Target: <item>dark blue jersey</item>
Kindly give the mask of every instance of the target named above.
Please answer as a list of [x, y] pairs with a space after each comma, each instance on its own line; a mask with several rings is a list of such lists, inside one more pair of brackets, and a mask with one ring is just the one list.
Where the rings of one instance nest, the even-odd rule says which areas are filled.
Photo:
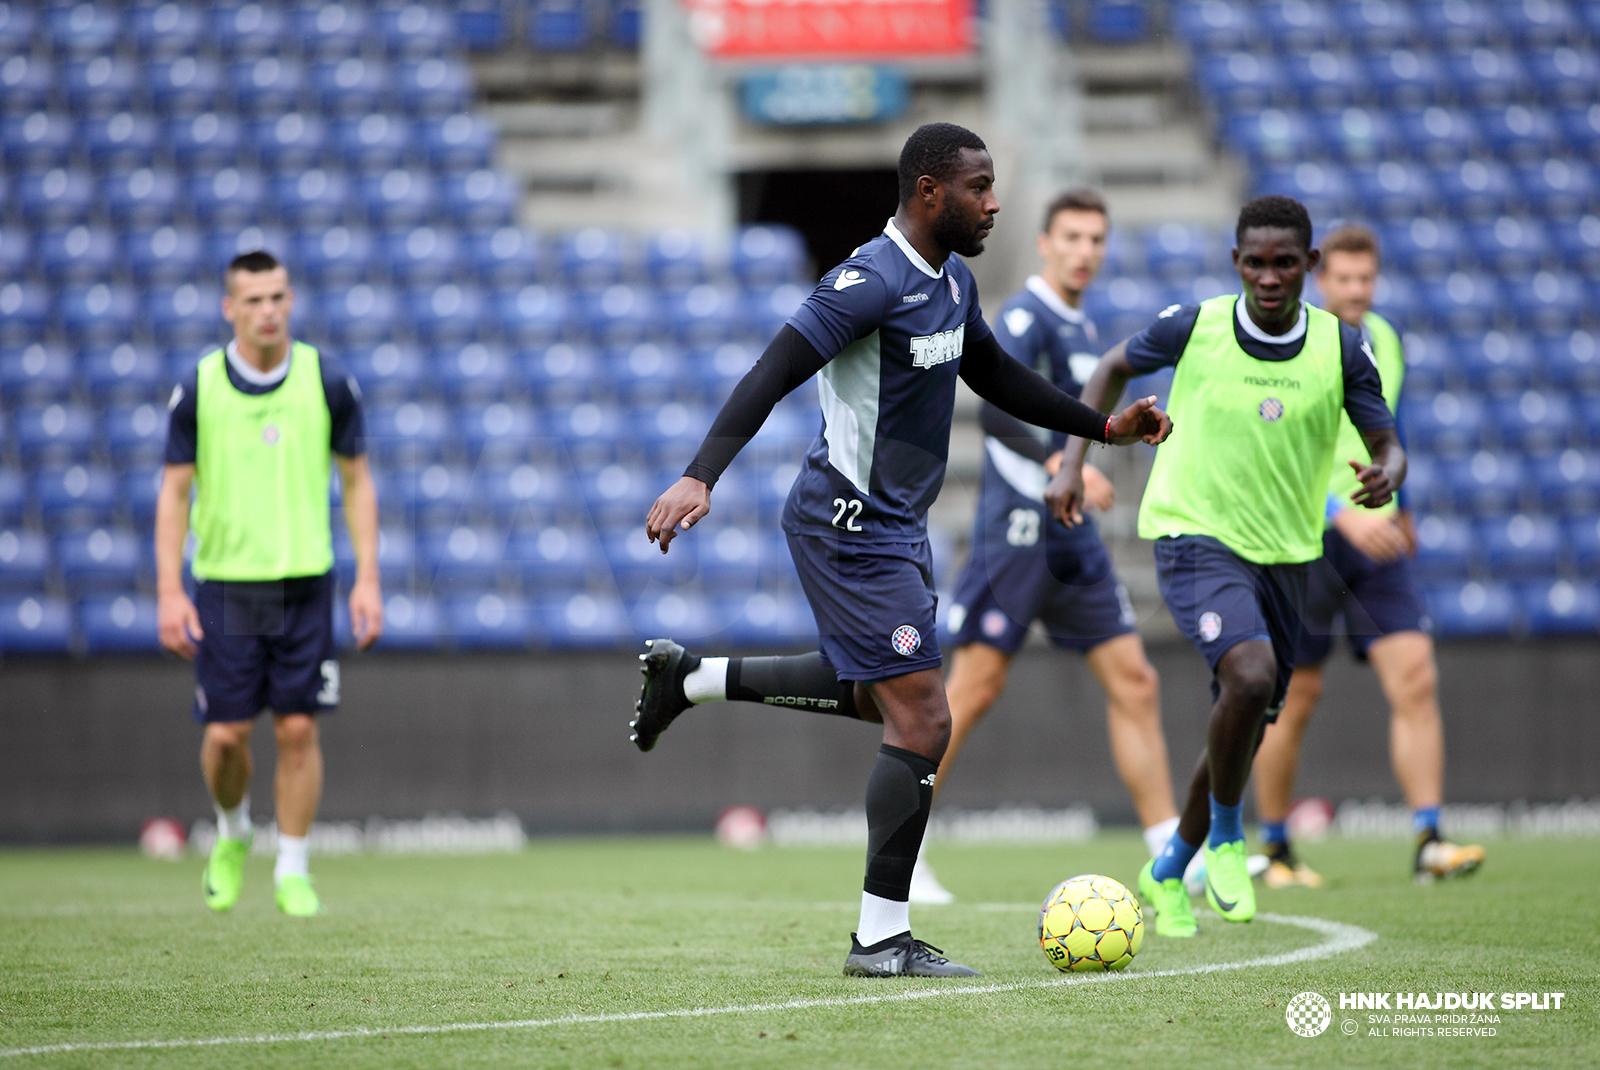
[[890, 222], [883, 232], [828, 274], [789, 322], [827, 362], [817, 377], [824, 427], [811, 446], [783, 511], [783, 529], [792, 534], [836, 535], [845, 532], [891, 541], [915, 541], [926, 537], [926, 512], [940, 491], [945, 472], [958, 372], [965, 345], [989, 336], [970, 269], [954, 255], [939, 269], [932, 268]]
[[[1099, 344], [1096, 324], [1082, 311], [1067, 305], [1042, 277], [1035, 275], [1027, 280], [1024, 288], [1008, 298], [998, 317], [995, 335], [1007, 353], [1052, 381], [1060, 389], [1077, 398], [1099, 361]], [[1047, 478], [1043, 465], [1014, 451], [993, 435], [986, 435], [985, 446], [997, 472], [1018, 491], [1040, 501]], [[1052, 452], [1064, 448], [1068, 436], [1018, 422]], [[984, 401], [984, 410], [993, 409], [992, 403]]]

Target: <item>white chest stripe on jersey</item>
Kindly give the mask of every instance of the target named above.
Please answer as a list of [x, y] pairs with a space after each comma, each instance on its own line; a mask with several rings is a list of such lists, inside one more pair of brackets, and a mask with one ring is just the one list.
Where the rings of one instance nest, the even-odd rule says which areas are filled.
[[931, 368], [944, 363], [960, 359], [963, 353], [965, 327], [960, 327], [927, 336], [914, 337], [909, 340], [913, 366], [919, 368]]

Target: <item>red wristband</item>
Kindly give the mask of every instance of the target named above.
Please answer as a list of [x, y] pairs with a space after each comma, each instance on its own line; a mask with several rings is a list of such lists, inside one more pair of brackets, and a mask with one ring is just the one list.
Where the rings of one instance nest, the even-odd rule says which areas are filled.
[[1104, 442], [1108, 444], [1111, 442], [1111, 431], [1112, 417], [1108, 416], [1106, 422], [1104, 430]]

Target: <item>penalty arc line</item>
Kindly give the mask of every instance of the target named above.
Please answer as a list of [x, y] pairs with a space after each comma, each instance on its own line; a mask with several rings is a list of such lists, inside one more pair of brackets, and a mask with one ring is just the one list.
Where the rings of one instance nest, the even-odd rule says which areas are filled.
[[1298, 964], [1354, 951], [1378, 939], [1376, 933], [1353, 925], [1313, 917], [1260, 913], [1257, 919], [1323, 933], [1325, 941], [1296, 950], [1245, 960], [1130, 973], [1077, 974], [1058, 979], [916, 990], [851, 997], [824, 997], [774, 1002], [489, 1022], [468, 1022], [376, 1028], [358, 1027], [351, 1029], [221, 1037], [66, 1043], [0, 1050], [0, 1058], [78, 1052], [216, 1047], [227, 1045], [321, 1042], [352, 1039], [534, 1029], [587, 1024], [624, 1023], [894, 1003], [1157, 978], [1187, 976]]

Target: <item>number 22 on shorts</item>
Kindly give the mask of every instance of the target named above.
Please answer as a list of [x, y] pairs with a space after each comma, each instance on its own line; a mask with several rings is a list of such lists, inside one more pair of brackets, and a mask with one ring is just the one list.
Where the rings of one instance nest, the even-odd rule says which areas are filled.
[[860, 532], [864, 530], [857, 522], [864, 507], [861, 499], [851, 499], [847, 501], [843, 497], [832, 500], [837, 511], [832, 520], [832, 526], [851, 532]]

